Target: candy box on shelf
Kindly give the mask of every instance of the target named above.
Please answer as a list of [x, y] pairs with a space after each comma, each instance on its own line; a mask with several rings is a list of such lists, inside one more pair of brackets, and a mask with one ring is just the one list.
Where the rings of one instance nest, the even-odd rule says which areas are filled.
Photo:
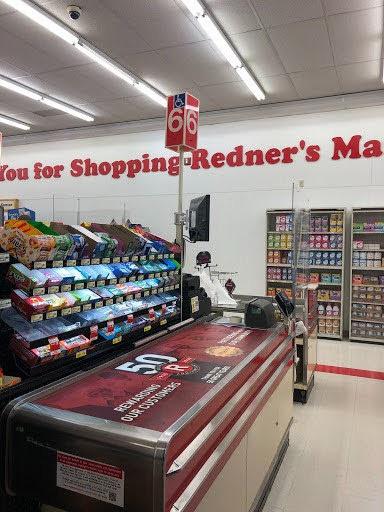
[[28, 291], [34, 288], [39, 287], [43, 287], [46, 285], [47, 279], [45, 275], [38, 270], [33, 269], [29, 269], [21, 263], [11, 264], [7, 273], [7, 280], [12, 283], [14, 287]]
[[50, 344], [32, 349], [30, 349], [15, 335], [12, 339], [10, 343], [9, 348], [19, 359], [29, 367], [35, 366], [39, 364], [45, 364], [49, 362], [59, 358], [62, 354], [61, 350], [52, 351]]
[[101, 286], [103, 287], [95, 287], [90, 289], [101, 298], [104, 299], [109, 299], [114, 297], [113, 293], [109, 290], [109, 287], [105, 286]]
[[80, 334], [80, 335], [75, 336], [65, 340], [60, 340], [60, 345], [62, 350], [65, 354], [69, 354], [81, 350], [88, 348], [92, 342], [85, 336]]
[[[55, 240], [53, 236], [38, 234], [29, 234], [29, 231], [25, 231], [17, 228], [12, 228], [6, 225], [0, 234], [0, 244], [3, 249], [22, 263], [29, 265], [36, 261], [46, 261], [53, 258], [55, 245]], [[32, 232], [35, 232], [33, 228]]]
[[40, 272], [45, 276], [46, 280], [46, 282], [45, 286], [49, 287], [54, 286], [58, 286], [65, 283], [63, 276], [59, 274], [56, 270], [57, 269], [41, 269]]
[[66, 258], [59, 258], [57, 255], [55, 259], [74, 259], [76, 260], [82, 258], [83, 253], [85, 245], [85, 241], [84, 237], [80, 234], [75, 231], [71, 226], [58, 222], [51, 222], [50, 226], [53, 230], [61, 235], [68, 237], [71, 243], [71, 245], [67, 253]]
[[78, 290], [70, 292], [74, 297], [76, 299], [77, 303], [83, 304], [84, 303], [95, 302], [99, 300], [100, 300], [100, 296], [93, 292], [92, 290], [88, 289], [81, 289], [83, 290]]
[[108, 340], [112, 340], [118, 336], [122, 334], [123, 334], [122, 329], [120, 325], [113, 325], [113, 330], [109, 331], [107, 326], [99, 330], [99, 334], [103, 339]]
[[52, 311], [61, 309], [65, 306], [66, 302], [64, 298], [59, 296], [55, 294], [49, 294], [41, 296], [48, 305], [48, 311]]
[[75, 297], [69, 292], [60, 292], [62, 293], [57, 293], [57, 296], [64, 301], [64, 303], [63, 308], [67, 308], [71, 307], [75, 305], [77, 301]]
[[80, 235], [84, 238], [85, 244], [80, 258], [103, 258], [106, 250], [106, 244], [104, 240], [84, 227], [79, 225], [72, 225], [67, 227], [72, 233]]
[[26, 293], [21, 290], [13, 290], [10, 297], [13, 305], [26, 316], [30, 317], [31, 315], [45, 313], [48, 309], [49, 304], [46, 302], [42, 296], [37, 296], [29, 297]]
[[84, 276], [79, 270], [74, 267], [63, 267], [61, 268], [55, 268], [55, 272], [62, 278], [62, 284], [72, 284], [82, 282], [86, 281]]
[[105, 224], [101, 225], [108, 235], [112, 237], [117, 240], [116, 255], [119, 256], [128, 256], [134, 254], [140, 253], [144, 249], [145, 243], [144, 239], [136, 233], [128, 229], [122, 225], [114, 225]]

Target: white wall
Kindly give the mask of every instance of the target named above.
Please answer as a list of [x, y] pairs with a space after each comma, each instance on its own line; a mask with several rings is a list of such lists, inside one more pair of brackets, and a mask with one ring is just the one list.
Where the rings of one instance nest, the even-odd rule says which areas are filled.
[[[221, 270], [239, 272], [235, 279], [240, 293], [263, 293], [265, 286], [265, 209], [290, 207], [292, 180], [305, 179], [305, 189], [297, 199], [297, 204], [318, 207], [384, 206], [384, 157], [332, 160], [333, 145], [331, 137], [342, 136], [346, 142], [353, 134], [362, 134], [363, 141], [371, 139], [384, 140], [383, 114], [384, 107], [370, 107], [361, 109], [203, 126], [200, 130], [199, 146], [208, 149], [211, 154], [217, 151], [227, 153], [238, 145], [244, 145], [244, 150], [278, 148], [298, 145], [300, 140], [320, 145], [320, 159], [316, 162], [306, 162], [302, 151], [293, 157], [295, 163], [236, 167], [231, 168], [226, 165], [219, 169], [185, 170], [185, 205], [193, 196], [211, 193], [211, 242], [190, 247], [188, 264], [193, 264], [195, 255], [199, 250], [208, 249]], [[3, 148], [2, 163], [14, 167], [29, 167], [28, 181], [0, 181], [1, 198], [19, 197], [22, 204], [36, 210], [41, 218], [52, 219], [52, 195], [55, 195], [55, 219], [76, 223], [76, 209], [80, 198], [81, 220], [110, 221], [112, 217], [121, 220], [125, 203], [127, 215], [134, 221], [140, 222], [169, 238], [174, 237], [173, 214], [176, 208], [177, 178], [164, 173], [142, 173], [133, 178], [113, 179], [109, 176], [75, 177], [70, 176], [70, 162], [75, 158], [90, 158], [98, 162], [140, 158], [143, 153], [150, 153], [151, 157], [174, 155], [163, 148], [164, 140], [163, 130], [107, 137], [36, 144]], [[38, 161], [48, 165], [63, 164], [65, 168], [60, 179], [33, 179], [33, 165]]]

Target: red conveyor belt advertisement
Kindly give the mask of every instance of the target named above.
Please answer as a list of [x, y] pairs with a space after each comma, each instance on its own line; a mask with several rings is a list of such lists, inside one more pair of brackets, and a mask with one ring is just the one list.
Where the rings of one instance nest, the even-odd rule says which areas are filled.
[[162, 432], [168, 428], [194, 404], [216, 385], [251, 353], [272, 333], [268, 330], [251, 330], [244, 328], [223, 326], [208, 323], [193, 326], [175, 333], [154, 345], [143, 347], [126, 355], [126, 361], [119, 365], [113, 364], [75, 382], [65, 385], [59, 390], [40, 398], [37, 402], [42, 405], [122, 423], [131, 426], [142, 427]]

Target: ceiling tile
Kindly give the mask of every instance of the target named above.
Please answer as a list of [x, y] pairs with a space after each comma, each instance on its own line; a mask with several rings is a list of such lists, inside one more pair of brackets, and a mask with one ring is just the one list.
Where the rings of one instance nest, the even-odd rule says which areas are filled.
[[10, 78], [16, 78], [28, 75], [28, 71], [25, 70], [17, 67], [4, 60], [0, 60], [0, 74], [6, 76]]
[[201, 89], [217, 106], [219, 108], [223, 109], [250, 106], [259, 104], [259, 103], [243, 82], [232, 82], [230, 83], [212, 85], [201, 87]]
[[173, 66], [161, 55], [158, 52], [152, 51], [127, 56], [123, 62], [132, 72], [140, 77], [165, 94], [172, 94], [183, 89], [187, 89], [191, 82], [188, 78], [179, 71], [177, 66]]
[[264, 103], [285, 101], [289, 101], [298, 99], [298, 95], [291, 81], [287, 75], [279, 75], [281, 76], [265, 77], [261, 77], [260, 82], [266, 94], [266, 99]]
[[150, 45], [153, 50], [196, 42], [205, 40], [207, 38], [203, 34], [184, 12], [180, 11], [177, 11], [172, 14], [172, 18], [166, 22], [161, 19], [140, 22], [140, 36]]
[[243, 0], [206, 0], [205, 3], [213, 15], [227, 34], [235, 34], [249, 31], [261, 28], [260, 22], [247, 1]]
[[58, 60], [57, 56], [50, 55], [43, 51], [37, 49], [21, 40], [18, 36], [12, 34], [2, 28], [0, 31], [0, 60], [6, 60], [8, 63], [32, 73], [36, 73], [54, 69], [58, 67]]
[[328, 15], [341, 13], [346, 12], [361, 10], [380, 6], [384, 4], [384, 0], [323, 0], [324, 5], [326, 12]]
[[328, 23], [330, 31], [330, 35], [334, 50], [335, 64], [340, 65], [362, 61], [375, 60], [380, 58], [382, 45], [382, 7], [361, 11], [335, 15], [328, 18]]
[[339, 66], [337, 69], [341, 85], [342, 92], [347, 93], [362, 91], [373, 90], [383, 88], [383, 84], [381, 78], [381, 60], [375, 61], [363, 62]]
[[331, 67], [333, 63], [332, 55], [326, 25], [323, 19], [300, 22], [273, 28], [268, 31], [272, 41], [284, 65], [287, 72], [292, 72], [309, 70], [324, 67]]
[[270, 27], [322, 17], [323, 15], [323, 10], [321, 0], [251, 0], [253, 3], [262, 22], [265, 27]]
[[108, 99], [114, 97], [111, 93], [96, 81], [88, 78], [86, 71], [83, 72], [78, 66], [71, 68], [65, 68], [37, 75], [46, 85], [45, 90], [51, 95], [57, 98], [70, 103], [85, 101], [91, 101], [99, 99]]
[[236, 72], [213, 46], [210, 41], [196, 43], [183, 46], [163, 49], [158, 52], [175, 69], [177, 69], [181, 77], [186, 78], [190, 81], [194, 82], [198, 85], [208, 85], [225, 82], [238, 81], [239, 78]]
[[317, 70], [300, 72], [291, 74], [289, 74], [298, 93], [301, 98], [311, 98], [327, 96], [341, 93], [337, 75], [334, 68], [324, 68]]
[[283, 74], [284, 72], [284, 68], [275, 50], [269, 40], [264, 30], [256, 30], [234, 35], [231, 38], [234, 44], [242, 57], [257, 76], [269, 76]]
[[169, 23], [170, 19], [179, 7], [174, 0], [112, 0], [101, 0], [101, 4], [107, 9], [110, 10], [130, 26], [133, 27], [138, 23], [145, 21], [160, 19]]

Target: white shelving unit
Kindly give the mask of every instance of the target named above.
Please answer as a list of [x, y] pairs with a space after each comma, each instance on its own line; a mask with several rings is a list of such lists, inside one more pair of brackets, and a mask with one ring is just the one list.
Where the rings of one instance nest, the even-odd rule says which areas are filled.
[[[309, 266], [313, 278], [315, 273], [319, 276], [318, 289], [318, 304], [324, 307], [324, 314], [328, 305], [332, 307], [332, 315], [319, 316], [318, 323], [318, 337], [336, 339], [342, 339], [343, 335], [344, 278], [345, 256], [345, 209], [310, 209], [311, 219], [311, 225], [308, 239], [314, 241], [308, 252], [311, 259]], [[293, 238], [293, 219], [291, 210], [267, 210], [266, 267], [266, 294], [273, 296], [280, 288], [289, 293], [292, 289], [292, 279], [291, 264], [284, 261], [288, 256], [288, 250], [292, 250]], [[341, 254], [340, 266], [328, 264], [336, 259], [337, 253]], [[280, 263], [274, 261], [282, 255], [283, 257]], [[330, 222], [334, 218], [339, 219], [339, 223]], [[321, 236], [320, 247], [316, 238]], [[320, 264], [326, 260], [328, 265]], [[316, 259], [316, 253], [320, 257]]]
[[384, 209], [376, 208], [355, 208], [352, 212], [351, 237], [352, 242], [351, 253], [351, 262], [350, 285], [351, 289], [350, 310], [350, 340], [357, 341], [380, 343], [384, 344]]
[[[311, 209], [310, 245], [310, 258], [311, 280], [318, 283], [317, 300], [320, 308], [319, 314], [324, 307], [324, 315], [318, 315], [318, 338], [342, 339], [343, 335], [344, 278], [345, 260], [345, 209], [335, 208], [333, 209]], [[336, 260], [339, 264], [329, 264]], [[333, 314], [326, 314], [327, 310]], [[314, 281], [316, 276], [319, 281]], [[328, 264], [322, 264], [326, 260]]]

